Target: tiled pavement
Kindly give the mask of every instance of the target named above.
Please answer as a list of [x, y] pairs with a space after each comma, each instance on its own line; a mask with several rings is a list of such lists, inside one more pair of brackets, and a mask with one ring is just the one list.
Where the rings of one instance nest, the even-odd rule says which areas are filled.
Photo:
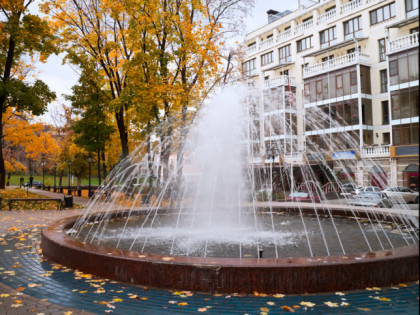
[[[382, 314], [419, 314], [419, 297], [418, 283], [397, 284], [392, 287], [346, 292], [334, 292], [330, 294], [273, 296], [232, 296], [170, 291], [147, 288], [92, 278], [61, 266], [43, 260], [38, 250], [39, 237], [42, 224], [46, 224], [62, 217], [78, 214], [81, 210], [65, 210], [61, 211], [0, 211], [0, 314], [104, 314], [108, 313], [121, 314], [196, 314], [201, 312], [211, 314], [259, 314], [263, 313], [274, 314], [285, 313], [291, 310], [298, 314], [306, 313], [319, 314], [357, 314], [361, 313]], [[302, 305], [303, 302], [312, 302], [314, 306]]]

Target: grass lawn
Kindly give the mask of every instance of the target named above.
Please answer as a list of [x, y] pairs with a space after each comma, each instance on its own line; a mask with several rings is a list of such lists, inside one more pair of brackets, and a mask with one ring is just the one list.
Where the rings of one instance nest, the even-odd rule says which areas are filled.
[[[10, 181], [10, 185], [13, 186], [19, 186], [20, 180], [21, 175], [11, 175]], [[54, 176], [45, 174], [44, 179], [45, 186], [53, 186], [54, 184]], [[34, 179], [32, 180], [42, 182], [42, 175], [33, 175]], [[98, 179], [96, 178], [91, 178], [91, 185], [93, 186], [97, 186], [98, 184]], [[63, 176], [62, 184], [67, 187], [67, 176]], [[88, 178], [84, 179], [82, 179], [82, 185], [88, 185], [89, 183]], [[24, 180], [24, 184], [25, 183], [29, 182], [29, 175], [23, 175]], [[71, 184], [73, 186], [77, 185], [77, 182], [75, 177]], [[59, 178], [57, 175], [56, 180], [56, 184], [58, 187], [59, 182]], [[7, 179], [6, 177], [6, 181], [7, 183]]]
[[[20, 198], [26, 198], [30, 199], [37, 198], [49, 198], [42, 195], [36, 194], [37, 193], [27, 192], [26, 190], [18, 188], [8, 188], [5, 190], [0, 190], [1, 206], [1, 210], [9, 210], [8, 203], [9, 199]], [[30, 202], [24, 201], [26, 202], [14, 202], [12, 208], [14, 210], [54, 210], [58, 209], [57, 203], [56, 201]], [[76, 209], [83, 208], [82, 206], [74, 204], [73, 208]]]

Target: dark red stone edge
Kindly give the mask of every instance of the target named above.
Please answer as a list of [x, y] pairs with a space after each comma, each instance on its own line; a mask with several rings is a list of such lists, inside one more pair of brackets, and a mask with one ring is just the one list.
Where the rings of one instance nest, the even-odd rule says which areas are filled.
[[282, 258], [264, 258], [260, 259], [248, 258], [237, 259], [223, 258], [210, 258], [175, 256], [167, 257], [160, 255], [126, 251], [83, 243], [67, 236], [63, 231], [75, 221], [77, 217], [72, 217], [57, 222], [43, 229], [41, 237], [41, 249], [46, 257], [65, 266], [112, 280], [168, 289], [208, 292], [235, 293], [251, 293], [255, 291], [270, 294], [278, 293], [293, 294], [354, 290], [374, 286], [384, 286], [418, 280], [419, 263], [418, 244], [406, 246], [389, 250], [342, 256]]

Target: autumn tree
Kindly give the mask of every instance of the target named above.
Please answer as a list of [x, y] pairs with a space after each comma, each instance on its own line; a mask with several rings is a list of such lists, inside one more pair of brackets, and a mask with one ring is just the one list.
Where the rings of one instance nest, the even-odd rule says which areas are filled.
[[132, 59], [132, 49], [126, 38], [129, 19], [127, 14], [118, 3], [113, 1], [82, 0], [49, 0], [43, 7], [43, 11], [51, 16], [59, 31], [60, 36], [66, 40], [67, 61], [84, 68], [92, 63], [97, 65], [101, 71], [97, 72], [107, 86], [109, 101], [108, 111], [114, 115], [119, 135], [123, 156], [127, 156], [129, 152], [129, 139], [126, 113], [131, 106], [130, 98], [125, 91], [127, 85], [125, 63]]
[[90, 68], [83, 71], [79, 79], [79, 83], [72, 87], [73, 94], [66, 97], [71, 103], [75, 113], [80, 114], [80, 119], [74, 122], [73, 129], [75, 134], [74, 143], [90, 153], [96, 153], [97, 157], [97, 164], [99, 183], [101, 182], [101, 160], [103, 161], [102, 168], [104, 179], [106, 176], [105, 151], [106, 147], [106, 142], [110, 139], [110, 135], [115, 131], [109, 118], [107, 111], [109, 100], [107, 96], [107, 91], [102, 89], [100, 82], [98, 82], [99, 75], [92, 75], [91, 73], [94, 69]]
[[[42, 114], [47, 109], [47, 104], [55, 98], [55, 94], [51, 92], [46, 84], [39, 80], [32, 83], [26, 81], [27, 72], [32, 67], [24, 60], [28, 60], [32, 63], [34, 58], [39, 57], [41, 61], [45, 61], [49, 54], [57, 52], [54, 44], [55, 38], [51, 33], [48, 23], [44, 21], [39, 17], [29, 13], [28, 7], [36, 1], [33, 0], [1, 0], [0, 5], [0, 70], [1, 74], [0, 81], [0, 121], [3, 122], [3, 116], [9, 107], [16, 108], [19, 112], [26, 111], [36, 115]], [[5, 189], [5, 164], [2, 150], [0, 150], [0, 189]], [[3, 125], [0, 129], [0, 139], [4, 138]]]

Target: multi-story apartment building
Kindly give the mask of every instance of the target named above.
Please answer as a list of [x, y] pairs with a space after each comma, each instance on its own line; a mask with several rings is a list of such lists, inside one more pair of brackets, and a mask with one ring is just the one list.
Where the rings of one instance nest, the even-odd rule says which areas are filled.
[[[263, 92], [259, 102], [260, 116], [260, 143], [268, 164], [272, 141], [282, 144], [281, 154], [272, 160], [280, 165], [285, 162], [302, 159], [311, 163], [315, 170], [320, 155], [338, 175], [342, 172], [344, 181], [346, 176], [353, 176], [358, 185], [383, 184], [394, 186], [419, 187], [418, 159], [419, 155], [419, 95], [418, 0], [320, 0], [307, 8], [303, 6], [292, 12], [267, 11], [268, 24], [246, 35], [244, 46], [245, 59], [243, 65], [244, 73], [252, 84]], [[364, 162], [368, 159], [375, 162], [374, 166], [368, 168]], [[342, 160], [347, 160], [348, 167], [343, 171]], [[344, 139], [337, 146], [337, 139]]]

